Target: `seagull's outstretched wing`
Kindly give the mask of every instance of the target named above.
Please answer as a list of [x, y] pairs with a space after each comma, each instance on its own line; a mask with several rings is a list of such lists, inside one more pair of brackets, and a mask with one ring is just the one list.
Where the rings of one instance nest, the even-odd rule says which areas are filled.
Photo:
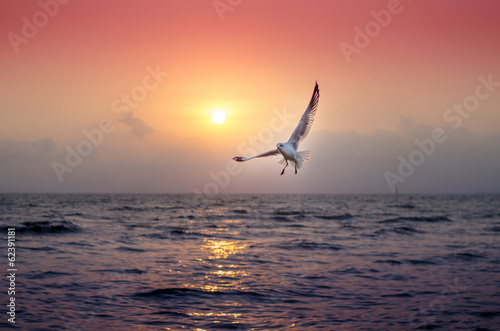
[[317, 109], [319, 98], [319, 89], [317, 81], [313, 92], [312, 97], [308, 106], [301, 118], [298, 125], [292, 134], [288, 142], [294, 146], [296, 151], [300, 142], [307, 136], [314, 121], [314, 119]]
[[280, 154], [278, 150], [277, 149], [256, 155], [252, 157], [246, 158], [238, 156], [239, 157], [235, 157], [232, 159], [238, 162], [248, 161], [248, 160], [261, 157], [266, 157]]

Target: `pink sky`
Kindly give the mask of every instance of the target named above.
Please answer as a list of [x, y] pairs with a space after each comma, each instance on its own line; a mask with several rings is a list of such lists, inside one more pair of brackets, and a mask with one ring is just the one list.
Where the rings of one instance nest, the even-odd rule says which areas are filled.
[[[1, 44], [0, 191], [101, 192], [190, 192], [215, 182], [223, 192], [357, 193], [390, 192], [384, 173], [389, 171], [397, 174], [398, 156], [408, 157], [415, 148], [414, 139], [428, 138], [434, 128], [446, 128], [449, 138], [400, 185], [400, 192], [456, 192], [499, 191], [500, 179], [497, 175], [500, 151], [500, 89], [493, 91], [453, 130], [443, 116], [448, 108], [474, 94], [481, 77], [500, 81], [500, 45], [498, 41], [500, 5], [498, 1], [284, 1], [83, 1], [73, 0], [61, 5], [55, 0], [1, 2], [0, 29], [4, 37]], [[223, 176], [232, 157], [239, 154], [240, 147], [267, 128], [276, 111], [291, 113], [285, 128], [263, 144], [261, 152], [274, 148], [276, 143], [288, 139], [309, 100], [315, 81], [320, 84], [321, 94], [316, 122], [301, 148], [312, 152], [312, 160], [296, 175], [279, 176], [279, 158], [252, 161], [241, 166], [237, 175]], [[90, 153], [59, 182], [52, 163], [66, 164], [67, 146], [74, 149], [86, 138], [81, 132], [94, 130], [105, 117], [115, 126]], [[367, 45], [347, 59], [340, 45], [355, 45], [355, 27], [377, 26], [372, 12], [380, 14], [388, 8], [397, 9], [386, 26], [380, 26]], [[146, 79], [151, 87], [123, 122], [112, 108], [113, 102], [141, 86]], [[225, 109], [227, 120], [222, 126], [211, 123], [210, 113], [217, 108]], [[23, 26], [35, 20], [38, 26], [36, 33]], [[157, 81], [146, 78], [151, 70], [159, 72]], [[230, 10], [218, 12], [213, 4], [230, 6]]]

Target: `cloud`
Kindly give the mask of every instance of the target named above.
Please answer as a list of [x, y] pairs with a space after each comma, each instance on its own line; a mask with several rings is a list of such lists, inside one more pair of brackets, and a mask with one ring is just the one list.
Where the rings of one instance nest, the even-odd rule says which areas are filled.
[[53, 140], [49, 138], [46, 138], [31, 142], [32, 149], [42, 152], [54, 152], [57, 148], [57, 147]]
[[133, 116], [134, 115], [130, 112], [127, 116], [120, 120], [122, 121], [122, 122], [131, 128], [131, 133], [132, 133], [138, 138], [143, 138], [150, 134], [154, 131], [153, 128], [146, 124], [145, 122], [138, 118]]
[[[338, 132], [313, 130], [301, 146], [300, 150], [309, 150], [312, 154], [311, 160], [300, 169], [298, 175], [293, 175], [293, 169], [288, 169], [284, 176], [279, 176], [282, 166], [278, 164], [279, 157], [263, 158], [240, 164], [242, 171], [235, 175], [226, 175], [228, 165], [236, 165], [231, 159], [237, 147], [216, 151], [199, 141], [183, 141], [178, 144], [166, 144], [161, 137], [152, 137], [155, 143], [138, 140], [130, 135], [114, 138], [99, 146], [99, 152], [85, 158], [83, 163], [65, 176], [64, 183], [59, 183], [51, 166], [52, 161], [64, 162], [67, 151], [62, 148], [54, 149], [55, 143], [47, 138], [31, 142], [0, 140], [0, 192], [192, 192], [193, 187], [203, 191], [207, 183], [219, 181], [225, 183], [222, 192], [263, 193], [391, 193], [384, 176], [385, 171], [398, 172], [399, 156], [407, 159], [416, 146], [414, 140], [429, 138], [434, 128], [402, 116], [398, 130], [393, 131], [379, 130], [369, 134], [347, 131]], [[435, 152], [420, 165], [416, 167], [414, 173], [398, 185], [399, 193], [455, 193], [500, 192], [500, 135], [478, 136], [463, 128], [455, 130], [444, 127], [448, 140], [436, 145]], [[122, 146], [124, 139], [129, 139], [126, 147]]]
[[48, 138], [42, 139], [30, 142], [7, 140], [0, 140], [0, 192], [42, 192], [47, 191], [52, 181], [53, 173], [50, 167], [50, 163], [54, 157], [57, 148], [52, 139]]
[[37, 154], [42, 153], [47, 153], [56, 151], [57, 147], [53, 140], [49, 138], [45, 138], [30, 142], [7, 140], [9, 139], [0, 140], [0, 155], [4, 161], [6, 159], [17, 158], [30, 158], [37, 157]]
[[[432, 133], [435, 128], [406, 117], [400, 117], [399, 132], [379, 131], [365, 135], [352, 132], [342, 132], [338, 133], [324, 132], [317, 137], [313, 147], [320, 151], [319, 162], [311, 161], [313, 172], [324, 173], [323, 180], [331, 185], [331, 189], [341, 188], [338, 193], [347, 192], [391, 192], [383, 174], [387, 171], [397, 174], [401, 159], [409, 160], [412, 152], [420, 150], [415, 141], [431, 141]], [[500, 192], [500, 178], [497, 174], [500, 167], [500, 135], [479, 136], [466, 129], [454, 130], [448, 127], [442, 127], [447, 138], [444, 142], [438, 143], [434, 142], [435, 150], [424, 158], [423, 162], [415, 166], [414, 172], [398, 185], [400, 192], [417, 193], [445, 193]], [[325, 184], [318, 181], [317, 185], [328, 189]]]
[[[364, 134], [353, 131], [332, 132], [328, 131], [312, 131], [298, 150], [311, 150], [311, 161], [300, 170], [298, 175], [287, 174], [280, 176], [281, 167], [277, 164], [278, 158], [259, 159], [243, 164], [243, 172], [231, 179], [230, 185], [226, 188], [225, 192], [281, 193], [392, 193], [384, 175], [387, 170], [398, 175], [399, 157], [409, 159], [410, 153], [416, 149], [415, 139], [423, 140], [431, 137], [434, 127], [418, 122], [406, 117], [401, 117], [397, 131], [379, 130], [369, 134]], [[475, 135], [466, 129], [443, 128], [447, 136], [447, 140], [436, 145], [434, 153], [426, 158], [422, 164], [418, 165], [410, 176], [404, 178], [404, 182], [398, 184], [399, 193], [455, 193], [500, 192], [500, 177], [497, 172], [500, 167], [500, 134], [485, 136]]]
[[416, 138], [421, 138], [426, 136], [430, 136], [434, 128], [425, 124], [415, 122], [413, 118], [405, 116], [399, 116], [399, 122], [397, 126], [399, 131], [403, 136], [412, 140]]

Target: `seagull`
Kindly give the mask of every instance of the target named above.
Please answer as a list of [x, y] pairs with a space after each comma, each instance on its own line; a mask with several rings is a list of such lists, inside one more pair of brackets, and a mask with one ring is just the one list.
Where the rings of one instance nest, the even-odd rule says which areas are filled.
[[233, 158], [234, 161], [241, 162], [247, 161], [256, 158], [272, 156], [281, 154], [283, 158], [279, 163], [285, 165], [281, 173], [283, 175], [290, 162], [295, 168], [295, 174], [297, 174], [297, 169], [300, 169], [304, 161], [308, 161], [310, 158], [310, 152], [305, 151], [297, 152], [299, 144], [306, 136], [309, 132], [314, 121], [319, 99], [319, 88], [317, 82], [316, 83], [312, 96], [308, 106], [301, 118], [297, 126], [289, 139], [286, 143], [278, 143], [276, 149], [247, 158], [239, 156]]

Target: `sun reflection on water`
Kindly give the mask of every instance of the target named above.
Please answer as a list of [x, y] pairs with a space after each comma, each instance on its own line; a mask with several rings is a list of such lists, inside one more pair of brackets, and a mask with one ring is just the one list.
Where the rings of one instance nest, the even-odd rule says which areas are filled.
[[[188, 283], [184, 283], [184, 287], [211, 293], [225, 293], [234, 294], [236, 290], [239, 293], [243, 291], [248, 291], [248, 282], [249, 274], [244, 268], [245, 263], [244, 256], [247, 244], [241, 242], [236, 240], [220, 239], [219, 235], [224, 237], [239, 234], [226, 225], [234, 224], [235, 220], [225, 220], [210, 229], [212, 231], [209, 238], [204, 238], [198, 245], [198, 252], [195, 261], [203, 268]], [[228, 297], [220, 297], [221, 301], [217, 303], [218, 309], [203, 310], [194, 309], [186, 313], [201, 322], [239, 324], [243, 319], [247, 318], [240, 313], [234, 311], [237, 307], [241, 307], [242, 303], [238, 296], [232, 296]]]
[[243, 249], [247, 246], [243, 245], [239, 246], [234, 242], [230, 241], [219, 241], [211, 239], [205, 239], [205, 243], [202, 247], [202, 250], [209, 250], [210, 256], [207, 258], [212, 259], [227, 259], [230, 255], [241, 254], [243, 253]]
[[243, 290], [248, 288], [241, 286], [244, 279], [248, 277], [247, 272], [239, 267], [237, 255], [244, 254], [245, 245], [232, 241], [212, 239], [205, 238], [199, 249], [203, 256], [195, 259], [208, 270], [204, 274], [194, 279], [191, 284], [185, 284], [187, 288], [199, 289], [208, 292], [213, 292], [237, 290]]

